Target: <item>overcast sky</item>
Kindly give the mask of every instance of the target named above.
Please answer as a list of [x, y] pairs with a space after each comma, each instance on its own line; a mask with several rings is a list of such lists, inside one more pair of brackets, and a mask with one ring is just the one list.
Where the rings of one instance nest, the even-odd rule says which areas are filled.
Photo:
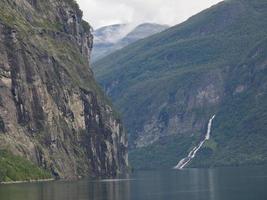
[[150, 22], [173, 25], [180, 23], [188, 18], [204, 9], [209, 7], [223, 0], [77, 0], [80, 6], [84, 13], [84, 19], [88, 21], [94, 28], [98, 28], [102, 26], [114, 24], [119, 23], [132, 23], [137, 24], [145, 22]]

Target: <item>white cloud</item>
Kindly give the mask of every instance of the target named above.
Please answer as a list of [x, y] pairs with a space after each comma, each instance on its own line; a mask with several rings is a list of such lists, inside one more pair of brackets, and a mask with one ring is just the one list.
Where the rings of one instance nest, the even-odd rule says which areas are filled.
[[223, 0], [77, 0], [80, 6], [84, 13], [84, 17], [95, 29], [101, 26], [108, 25], [118, 23], [132, 23], [137, 24], [145, 22], [152, 22], [164, 24], [174, 25], [179, 23], [185, 20], [191, 16], [199, 12], [204, 9], [209, 7]]

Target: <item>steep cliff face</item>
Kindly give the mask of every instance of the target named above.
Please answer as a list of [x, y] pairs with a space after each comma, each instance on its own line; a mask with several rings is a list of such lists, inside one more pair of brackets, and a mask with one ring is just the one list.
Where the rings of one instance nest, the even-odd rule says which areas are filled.
[[2, 0], [0, 4], [0, 115], [0, 149], [6, 149], [14, 154], [19, 155], [50, 171], [56, 176], [64, 178], [70, 178], [81, 176], [114, 175], [124, 170], [128, 166], [127, 155], [127, 139], [120, 121], [107, 100], [95, 82], [92, 71], [89, 67], [90, 56], [93, 40], [90, 26], [82, 20], [82, 13], [75, 2], [71, 0], [33, 0]]
[[[219, 165], [230, 165], [267, 162], [265, 148], [262, 141], [266, 141], [266, 112], [265, 107], [266, 95], [266, 66], [265, 59], [264, 50], [255, 50], [259, 44], [265, 43], [267, 27], [266, 18], [267, 4], [266, 0], [251, 1], [247, 0], [229, 0], [220, 3], [192, 17], [185, 22], [160, 33], [131, 45], [95, 63], [94, 68], [97, 80], [100, 82], [122, 113], [129, 133], [130, 149], [130, 157], [133, 167], [139, 168], [172, 167], [176, 165], [177, 160], [184, 158], [204, 137], [209, 119], [216, 114], [213, 125], [212, 136], [207, 147], [209, 163], [206, 158], [206, 166]], [[257, 149], [258, 156], [246, 153], [253, 148]], [[253, 61], [250, 67], [241, 64], [246, 60]], [[195, 163], [195, 166], [204, 166], [205, 163]], [[262, 60], [262, 64], [257, 62], [253, 59]], [[234, 147], [235, 142], [240, 145]], [[234, 150], [232, 155], [229, 149]]]

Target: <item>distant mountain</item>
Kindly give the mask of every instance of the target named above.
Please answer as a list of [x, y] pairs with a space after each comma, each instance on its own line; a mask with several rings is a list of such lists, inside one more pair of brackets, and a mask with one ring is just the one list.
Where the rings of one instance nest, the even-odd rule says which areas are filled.
[[166, 26], [168, 25], [162, 25], [149, 23], [145, 23], [136, 27], [124, 37], [116, 44], [117, 50], [120, 48], [124, 47], [136, 41], [147, 37], [152, 35], [163, 31], [170, 27]]
[[98, 29], [94, 31], [94, 46], [92, 54], [92, 60], [95, 61], [100, 59], [107, 55], [128, 45], [136, 41], [160, 32], [168, 28], [168, 26], [167, 25], [163, 25], [150, 23], [145, 23], [140, 25], [136, 27], [131, 26], [133, 25], [125, 24], [119, 24], [108, 26], [103, 27]]
[[208, 121], [212, 116], [216, 115], [211, 128], [211, 139], [203, 145], [191, 165], [207, 167], [214, 166], [256, 164], [267, 163], [267, 47], [267, 0], [226, 0], [202, 12], [183, 23], [167, 30], [130, 45], [98, 61], [94, 66], [96, 78], [114, 101], [115, 106], [120, 110], [129, 133], [131, 149], [129, 157], [134, 168], [170, 168], [176, 165], [179, 160], [187, 156], [194, 146], [202, 140], [207, 130]]

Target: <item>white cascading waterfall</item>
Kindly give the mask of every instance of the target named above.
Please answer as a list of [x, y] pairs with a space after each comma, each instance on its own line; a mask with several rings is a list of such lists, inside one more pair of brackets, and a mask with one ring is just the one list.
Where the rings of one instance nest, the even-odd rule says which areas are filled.
[[204, 139], [195, 147], [190, 152], [187, 157], [186, 157], [179, 161], [179, 163], [173, 168], [176, 169], [183, 169], [189, 162], [193, 160], [199, 150], [200, 150], [204, 143], [210, 139], [210, 135], [211, 131], [212, 123], [215, 117], [215, 115], [213, 115], [212, 118], [210, 118], [208, 125], [206, 134]]

